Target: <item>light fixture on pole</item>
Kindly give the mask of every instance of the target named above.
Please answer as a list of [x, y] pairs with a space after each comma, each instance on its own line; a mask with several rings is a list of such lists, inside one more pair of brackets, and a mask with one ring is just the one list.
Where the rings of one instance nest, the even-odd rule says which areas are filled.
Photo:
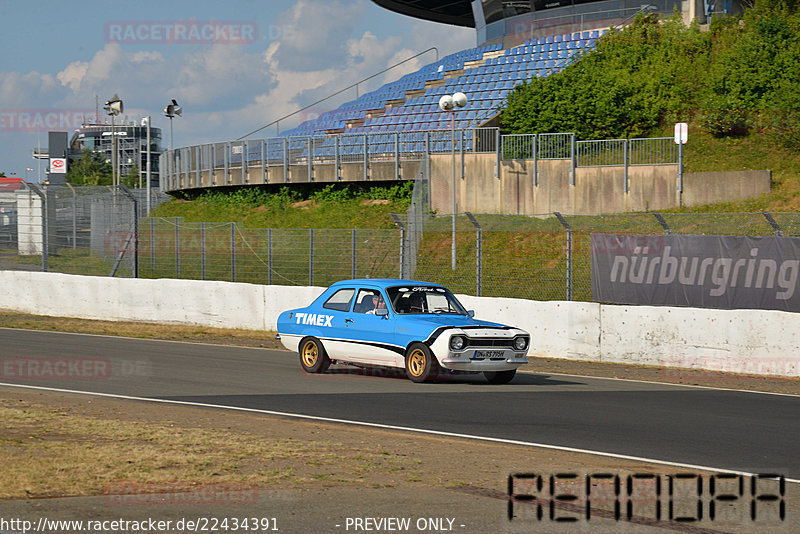
[[456, 267], [456, 171], [455, 148], [456, 143], [455, 134], [455, 111], [466, 106], [468, 102], [467, 96], [461, 92], [457, 92], [452, 95], [445, 95], [440, 98], [439, 103], [440, 109], [451, 113], [452, 154], [452, 234], [451, 257], [451, 267], [454, 271]]
[[115, 92], [114, 97], [105, 103], [104, 110], [111, 116], [112, 128], [112, 183], [114, 186], [118, 185], [119, 174], [117, 166], [118, 158], [116, 146], [117, 146], [116, 138], [114, 117], [122, 113], [124, 109], [123, 101], [122, 101]]
[[175, 116], [182, 116], [182, 108], [178, 104], [176, 100], [172, 99], [170, 104], [165, 107], [163, 111], [165, 116], [170, 119], [170, 135], [169, 150], [172, 150], [173, 146], [173, 130], [172, 121]]

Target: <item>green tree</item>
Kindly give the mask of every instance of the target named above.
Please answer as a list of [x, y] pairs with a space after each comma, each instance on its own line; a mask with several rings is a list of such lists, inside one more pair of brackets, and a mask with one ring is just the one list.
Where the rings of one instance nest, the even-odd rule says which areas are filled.
[[112, 185], [112, 166], [102, 158], [102, 154], [94, 153], [85, 148], [80, 158], [72, 162], [68, 169], [66, 181], [75, 185]]
[[127, 175], [121, 178], [121, 183], [129, 188], [138, 188], [140, 181], [140, 171], [137, 165], [135, 163], [130, 169]]
[[516, 89], [510, 96], [508, 105], [501, 118], [502, 128], [515, 133], [574, 132], [581, 138], [642, 137], [657, 128], [665, 119], [683, 117], [692, 106], [692, 95], [697, 86], [697, 77], [710, 44], [710, 38], [695, 25], [685, 27], [677, 15], [662, 21], [655, 15], [639, 15], [629, 27], [607, 33], [597, 44], [596, 48], [577, 58], [558, 74], [534, 79]]

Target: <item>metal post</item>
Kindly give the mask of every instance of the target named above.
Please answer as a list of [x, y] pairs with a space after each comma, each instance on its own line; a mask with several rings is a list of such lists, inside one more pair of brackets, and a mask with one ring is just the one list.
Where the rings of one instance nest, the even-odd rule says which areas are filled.
[[337, 181], [341, 180], [341, 176], [340, 153], [340, 136], [336, 135], [334, 139], [334, 160], [335, 180]]
[[660, 213], [656, 213], [654, 212], [653, 214], [656, 219], [662, 227], [667, 235], [669, 235], [672, 233], [670, 228], [668, 224], [661, 214]]
[[48, 232], [47, 209], [47, 192], [46, 187], [43, 192], [37, 185], [30, 184], [25, 184], [40, 198], [41, 204], [42, 228], [42, 272], [48, 272], [48, 241], [47, 236]]
[[394, 135], [395, 169], [395, 176], [397, 180], [401, 179], [400, 168], [400, 161], [399, 138], [399, 133], [395, 131]]
[[570, 185], [575, 185], [575, 170], [576, 166], [575, 151], [575, 135], [574, 133], [570, 135], [570, 158], [571, 162], [570, 173]]
[[402, 279], [406, 277], [405, 272], [405, 257], [406, 253], [405, 248], [405, 228], [401, 226], [400, 231], [400, 266], [399, 264], [400, 278]]
[[248, 179], [247, 168], [247, 142], [243, 140], [242, 144], [241, 169], [241, 183], [244, 184], [249, 183]]
[[272, 285], [273, 281], [273, 258], [272, 235], [272, 228], [268, 228], [267, 233], [268, 260], [268, 285]]
[[179, 234], [178, 217], [175, 217], [174, 220], [175, 227], [174, 234], [175, 241], [174, 245], [175, 253], [175, 260], [176, 278], [180, 278], [180, 255]]
[[155, 274], [155, 248], [154, 225], [154, 219], [150, 217], [150, 254], [151, 270], [152, 274]]
[[138, 251], [139, 247], [138, 214], [138, 202], [136, 198], [128, 188], [120, 184], [117, 188], [133, 203], [133, 219], [132, 223], [133, 229], [133, 242], [134, 246], [133, 255], [133, 278], [139, 278], [139, 256]]
[[405, 268], [405, 227], [403, 223], [398, 215], [394, 213], [389, 213], [396, 225], [400, 230], [400, 252], [399, 259], [400, 257], [399, 266], [399, 277], [402, 279], [406, 277]]
[[307, 182], [313, 182], [313, 138], [309, 137], [307, 140]]
[[626, 138], [623, 149], [624, 165], [624, 192], [627, 193], [630, 191], [629, 182], [629, 144], [630, 140]]
[[365, 133], [363, 141], [364, 161], [364, 179], [365, 181], [369, 180], [369, 149], [368, 134]]
[[465, 133], [463, 128], [459, 130], [460, 134], [460, 177], [462, 180], [465, 179]]
[[451, 219], [452, 225], [451, 260], [451, 269], [455, 271], [456, 267], [457, 248], [456, 241], [456, 176], [455, 153], [455, 112], [451, 111], [451, 136], [452, 144], [451, 148], [452, 156], [452, 215]]
[[562, 225], [566, 230], [567, 234], [566, 247], [567, 245], [566, 290], [566, 300], [568, 301], [572, 300], [572, 273], [573, 269], [572, 264], [572, 229], [564, 217], [558, 212], [554, 212], [554, 214]]
[[310, 238], [309, 247], [309, 285], [312, 286], [314, 285], [314, 229], [309, 229], [309, 240]]
[[537, 145], [538, 135], [534, 134], [532, 140], [532, 156], [533, 172], [533, 176], [534, 186], [538, 187], [539, 183], [538, 176], [538, 160]]
[[783, 236], [784, 234], [777, 222], [769, 212], [763, 211], [761, 213], [770, 225], [774, 231], [776, 236]]
[[262, 184], [267, 184], [267, 178], [266, 155], [266, 140], [261, 138], [260, 142], [261, 162]]
[[200, 188], [201, 184], [202, 152], [202, 148], [201, 144], [196, 146], [195, 179], [195, 186]]
[[500, 178], [501, 154], [500, 131], [498, 127], [495, 131], [495, 151], [496, 155], [495, 170], [495, 178]]
[[72, 193], [72, 247], [74, 251], [77, 247], [76, 248], [77, 233], [77, 195], [73, 186], [68, 183], [64, 184], [69, 187]]
[[283, 142], [283, 165], [284, 179], [284, 183], [288, 183], [290, 181], [289, 174], [289, 161], [288, 154], [289, 156], [288, 139], [284, 137]]
[[206, 258], [205, 235], [205, 222], [201, 222], [200, 233], [201, 262], [201, 280], [206, 280]]
[[426, 131], [424, 135], [425, 164], [424, 166], [425, 172], [425, 178], [428, 183], [427, 194], [427, 206], [430, 208], [432, 201], [432, 184], [430, 179], [431, 171], [430, 132]]
[[224, 178], [223, 185], [229, 185], [230, 175], [229, 177], [230, 161], [230, 143], [226, 142], [224, 145], [224, 163], [223, 161], [224, 169]]
[[151, 117], [147, 116], [146, 142], [147, 146], [146, 175], [146, 189], [147, 193], [146, 208], [146, 213], [149, 217], [151, 210], [151, 202], [150, 198], [151, 184], [151, 126]]
[[473, 215], [469, 212], [465, 212], [470, 221], [476, 229], [476, 296], [482, 296], [482, 229], [480, 225]]
[[357, 230], [352, 228], [351, 261], [352, 262], [351, 269], [351, 278], [355, 279], [357, 271]]
[[231, 221], [230, 226], [230, 239], [231, 261], [231, 281], [234, 282], [236, 281], [236, 262], [235, 239], [235, 223]]
[[679, 207], [682, 207], [683, 179], [683, 143], [678, 143], [678, 193]]
[[[117, 185], [118, 178], [117, 159], [116, 146], [115, 123], [115, 115], [111, 112], [112, 137], [111, 141], [112, 159], [112, 184], [113, 186]], [[170, 144], [170, 151], [172, 148]]]

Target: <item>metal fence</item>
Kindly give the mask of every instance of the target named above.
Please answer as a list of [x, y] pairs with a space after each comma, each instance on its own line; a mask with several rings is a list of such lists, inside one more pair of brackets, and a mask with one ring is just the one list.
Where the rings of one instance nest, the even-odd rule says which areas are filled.
[[[137, 227], [139, 221], [148, 214], [146, 189], [129, 190], [124, 187], [41, 187], [31, 184], [24, 190], [15, 193], [15, 201], [6, 203], [0, 216], [0, 269], [43, 270], [77, 274], [132, 276], [136, 274], [138, 236]], [[154, 207], [170, 197], [151, 189], [150, 208]]]
[[205, 185], [229, 185], [234, 177], [241, 176], [241, 184], [247, 183], [248, 169], [258, 182], [259, 170], [262, 183], [266, 183], [269, 171], [275, 169], [284, 182], [289, 182], [292, 168], [306, 168], [305, 175], [313, 181], [315, 165], [332, 165], [337, 169], [336, 180], [342, 179], [337, 171], [344, 165], [359, 165], [363, 167], [363, 180], [369, 180], [369, 164], [394, 161], [398, 178], [402, 162], [426, 160], [430, 155], [448, 153], [455, 149], [463, 158], [465, 153], [495, 153], [497, 170], [503, 160], [515, 159], [538, 160], [571, 160], [573, 185], [575, 167], [654, 165], [673, 165], [678, 163], [678, 149], [672, 138], [653, 138], [577, 141], [574, 133], [554, 133], [501, 135], [498, 128], [457, 129], [454, 134], [449, 130], [334, 134], [322, 136], [275, 138], [217, 143], [178, 148], [162, 155], [162, 188], [168, 190], [200, 186], [201, 176], [212, 175], [214, 170], [222, 171], [223, 179]]
[[338, 280], [357, 277], [400, 277], [401, 237], [397, 230], [343, 229], [250, 229], [236, 223], [189, 223], [180, 218], [148, 218], [140, 227], [139, 260], [140, 276], [151, 278], [182, 278], [282, 285], [311, 285], [326, 286]]
[[[552, 213], [535, 216], [459, 214], [454, 234], [450, 217], [428, 216], [426, 179], [422, 170], [415, 184], [412, 206], [406, 214], [394, 214], [394, 229], [251, 229], [236, 223], [190, 223], [178, 218], [145, 218], [143, 192], [104, 188], [60, 188], [22, 192], [15, 207], [4, 204], [0, 213], [0, 269], [45, 270], [77, 274], [204, 279], [284, 285], [325, 285], [351, 277], [406, 277], [443, 283], [458, 293], [543, 300], [591, 300], [590, 233], [743, 235], [752, 236], [800, 236], [800, 213], [739, 213], [725, 214], [647, 213], [594, 216]], [[455, 270], [451, 263], [451, 243], [455, 234], [457, 256]], [[164, 200], [160, 195], [152, 201], [153, 205]]]

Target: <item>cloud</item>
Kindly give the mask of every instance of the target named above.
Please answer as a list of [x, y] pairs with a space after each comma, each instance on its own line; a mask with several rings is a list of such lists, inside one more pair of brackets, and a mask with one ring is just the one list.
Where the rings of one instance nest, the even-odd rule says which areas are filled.
[[[160, 45], [132, 50], [131, 46], [108, 42], [85, 61], [72, 61], [53, 73], [0, 72], [0, 100], [3, 108], [94, 109], [96, 94], [102, 103], [116, 93], [125, 101], [125, 114], [132, 120], [145, 115], [153, 115], [155, 126], [170, 127], [160, 112], [170, 98], [177, 98], [186, 113], [174, 123], [176, 146], [231, 140], [408, 58], [432, 46], [438, 46], [440, 58], [455, 51], [474, 46], [474, 31], [398, 16], [396, 26], [364, 29], [371, 6], [367, 0], [298, 0], [292, 7], [277, 16], [270, 28], [266, 49], [259, 50], [256, 45], [219, 44], [213, 45]], [[434, 54], [430, 52], [358, 86], [358, 94], [363, 94], [434, 61]], [[281, 131], [356, 98], [356, 89], [351, 89], [281, 123]], [[11, 134], [5, 133], [0, 139], [0, 156], [7, 155]], [[272, 136], [276, 132], [274, 127], [259, 133], [256, 137]]]
[[321, 70], [340, 63], [342, 58], [347, 56], [348, 38], [353, 32], [357, 21], [361, 20], [366, 4], [365, 0], [343, 1], [299, 0], [293, 7], [280, 15], [278, 19], [279, 47], [273, 56], [283, 68], [299, 72]]

